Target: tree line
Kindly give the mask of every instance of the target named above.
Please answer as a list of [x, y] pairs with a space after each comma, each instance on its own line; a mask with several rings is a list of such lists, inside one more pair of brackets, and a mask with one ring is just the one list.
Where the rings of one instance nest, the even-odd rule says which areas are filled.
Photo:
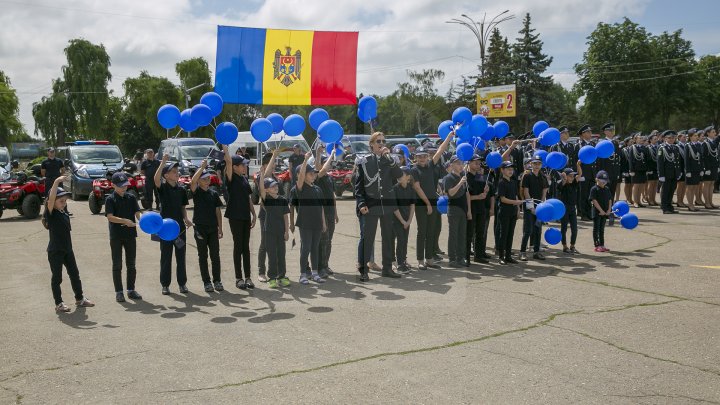
[[[530, 130], [534, 122], [541, 119], [554, 124], [577, 128], [586, 122], [597, 127], [605, 121], [615, 121], [619, 133], [706, 125], [720, 121], [720, 56], [697, 57], [690, 42], [682, 37], [682, 30], [654, 35], [629, 19], [613, 24], [599, 23], [587, 39], [587, 48], [581, 61], [574, 66], [579, 81], [570, 89], [565, 89], [547, 71], [554, 58], [543, 53], [543, 41], [532, 25], [530, 14], [526, 14], [517, 36], [512, 42], [496, 28], [491, 35], [484, 64], [478, 67], [479, 74], [463, 76], [453, 81], [445, 95], [437, 90], [447, 79], [441, 69], [407, 70], [407, 78], [388, 95], [374, 95], [378, 101], [378, 120], [373, 126], [391, 135], [411, 136], [421, 133], [435, 133], [440, 122], [448, 118], [459, 105], [476, 110], [476, 91], [478, 87], [513, 84], [517, 86], [517, 117], [506, 119], [516, 135]], [[180, 86], [165, 77], [154, 76], [145, 71], [123, 81], [124, 96], [118, 96], [109, 90], [111, 60], [102, 44], [95, 44], [83, 39], [72, 39], [64, 51], [68, 63], [61, 67], [61, 75], [52, 81], [52, 92], [33, 105], [34, 133], [53, 146], [77, 139], [107, 139], [119, 145], [126, 154], [149, 147], [156, 148], [161, 140], [177, 133], [169, 133], [157, 124], [156, 114], [158, 107], [170, 103], [185, 109], [187, 89], [203, 85], [187, 94], [189, 106], [196, 104], [203, 93], [212, 89], [212, 76], [207, 61], [201, 57], [180, 61], [174, 66]], [[9, 79], [0, 70], [0, 143], [4, 144], [29, 138], [18, 119], [18, 99]], [[231, 121], [246, 130], [254, 118], [276, 112], [285, 115], [296, 113], [306, 116], [316, 106], [268, 106], [226, 105], [217, 122]], [[335, 106], [327, 108], [331, 116], [342, 124], [346, 133], [369, 133], [368, 125], [358, 120], [355, 106]], [[192, 136], [213, 137], [212, 128], [206, 127], [195, 131]], [[305, 137], [314, 138], [309, 128]]]

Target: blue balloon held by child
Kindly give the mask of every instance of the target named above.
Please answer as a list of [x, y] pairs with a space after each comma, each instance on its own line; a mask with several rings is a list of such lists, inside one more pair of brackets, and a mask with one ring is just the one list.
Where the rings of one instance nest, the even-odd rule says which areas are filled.
[[474, 150], [473, 145], [466, 143], [462, 143], [464, 144], [459, 145], [456, 150], [456, 154], [459, 159], [464, 162], [467, 162], [471, 160], [473, 156], [474, 152]]
[[200, 103], [206, 105], [210, 108], [213, 117], [217, 117], [222, 111], [223, 107], [223, 102], [222, 97], [218, 94], [214, 92], [207, 92], [200, 98]]
[[176, 240], [180, 233], [180, 227], [177, 221], [173, 219], [169, 218], [162, 219], [162, 225], [160, 229], [157, 233], [158, 237], [165, 241], [171, 241]]
[[549, 128], [549, 124], [547, 122], [543, 121], [537, 121], [533, 126], [533, 133], [535, 137], [539, 137], [542, 132]]
[[206, 105], [202, 104], [198, 104], [191, 108], [191, 118], [197, 127], [201, 127], [209, 125], [212, 121], [213, 117], [211, 109]]
[[229, 145], [233, 143], [237, 138], [239, 133], [237, 127], [233, 123], [229, 122], [223, 122], [216, 127], [215, 134], [216, 140], [221, 144], [225, 145]]
[[364, 96], [359, 100], [358, 105], [358, 116], [361, 121], [366, 123], [372, 120], [377, 117], [377, 102], [375, 98], [371, 96]]
[[325, 143], [331, 143], [338, 142], [341, 140], [344, 133], [342, 126], [338, 122], [334, 120], [327, 120], [321, 124], [318, 129], [318, 135], [321, 141]]
[[159, 213], [150, 211], [145, 213], [140, 217], [139, 224], [140, 229], [144, 232], [150, 234], [155, 234], [159, 232], [163, 224], [163, 219]]
[[498, 121], [493, 124], [495, 134], [498, 138], [502, 138], [506, 136], [509, 132], [509, 125], [504, 121]]
[[470, 124], [473, 117], [472, 112], [466, 107], [459, 107], [454, 110], [452, 117], [452, 122], [457, 125], [463, 125]]
[[442, 214], [447, 214], [449, 206], [449, 201], [447, 196], [440, 196], [438, 199], [437, 203], [437, 207], [438, 211]]
[[488, 127], [488, 123], [486, 118], [480, 114], [472, 115], [472, 119], [470, 123], [470, 132], [473, 137], [479, 137], [484, 134]]
[[544, 236], [544, 238], [547, 243], [551, 245], [556, 245], [561, 242], [562, 238], [562, 236], [560, 230], [556, 228], [549, 228], [545, 231]]
[[284, 121], [283, 128], [286, 135], [293, 137], [296, 136], [301, 135], [305, 129], [306, 125], [305, 121], [303, 117], [297, 114], [290, 114]]
[[310, 113], [308, 118], [311, 128], [317, 131], [320, 125], [324, 122], [329, 119], [329, 113], [325, 110], [321, 108], [316, 108]]
[[553, 209], [553, 214], [551, 220], [556, 221], [561, 219], [565, 216], [566, 210], [565, 204], [559, 199], [552, 198], [545, 201], [545, 203], [551, 205]]
[[601, 140], [595, 147], [597, 153], [597, 157], [605, 159], [610, 157], [615, 151], [614, 144], [609, 140]]
[[552, 146], [556, 144], [560, 141], [561, 136], [559, 130], [555, 128], [547, 128], [540, 134], [539, 139], [540, 144], [544, 146]]
[[502, 163], [503, 159], [501, 154], [498, 152], [492, 152], [488, 154], [486, 158], [486, 162], [487, 166], [491, 169], [495, 169], [499, 167]]
[[180, 122], [181, 114], [179, 109], [175, 105], [167, 104], [159, 108], [157, 115], [157, 118], [159, 123], [163, 128], [167, 129], [171, 129], [177, 126]]
[[268, 140], [272, 135], [273, 129], [273, 125], [268, 119], [264, 118], [257, 118], [251, 123], [250, 130], [251, 134], [256, 141], [260, 142], [264, 142]]
[[637, 227], [639, 223], [639, 219], [636, 214], [631, 213], [627, 213], [620, 218], [620, 222], [623, 227], [623, 228], [631, 230]]
[[597, 158], [597, 151], [592, 145], [587, 145], [582, 147], [579, 151], [578, 156], [580, 161], [585, 164], [590, 164], [594, 163]]
[[449, 133], [453, 131], [453, 122], [450, 120], [446, 120], [439, 124], [438, 131], [438, 135], [440, 139], [444, 140], [449, 134]]
[[334, 149], [336, 158], [341, 156], [344, 152], [344, 149], [342, 143], [338, 142], [334, 142], [336, 143], [328, 143], [326, 146], [326, 152], [328, 156], [330, 156]]
[[566, 155], [561, 152], [551, 152], [546, 155], [545, 162], [546, 166], [554, 170], [559, 170], [563, 169], [566, 165], [568, 159]]
[[554, 218], [554, 209], [552, 205], [548, 203], [544, 202], [539, 204], [535, 207], [535, 214], [538, 220], [545, 222], [551, 222]]
[[182, 111], [180, 115], [179, 125], [184, 131], [189, 132], [195, 131], [198, 127], [192, 119], [191, 114], [191, 109], [189, 108]]
[[622, 217], [630, 212], [630, 205], [625, 201], [618, 201], [613, 204], [612, 209], [613, 213], [618, 217]]
[[277, 113], [271, 113], [265, 118], [271, 122], [272, 126], [272, 133], [276, 134], [282, 131], [283, 131], [284, 118], [279, 114]]

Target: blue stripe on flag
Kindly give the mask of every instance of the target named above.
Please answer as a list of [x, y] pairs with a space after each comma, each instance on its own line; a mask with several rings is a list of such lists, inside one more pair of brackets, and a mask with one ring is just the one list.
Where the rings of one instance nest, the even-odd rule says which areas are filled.
[[263, 96], [263, 72], [266, 30], [265, 29], [218, 26], [216, 65], [215, 90], [223, 99], [225, 103], [246, 104], [262, 104]]

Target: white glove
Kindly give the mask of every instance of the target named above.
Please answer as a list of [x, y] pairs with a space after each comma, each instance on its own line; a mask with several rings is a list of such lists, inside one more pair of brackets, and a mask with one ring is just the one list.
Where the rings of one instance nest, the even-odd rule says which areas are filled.
[[659, 181], [661, 182], [665, 182], [665, 177], [659, 177]]
[[691, 173], [687, 173], [686, 176], [686, 178], [690, 178], [691, 177]]
[[578, 179], [582, 182], [584, 182], [585, 181], [585, 177], [581, 177]]
[[634, 172], [630, 172], [630, 176], [635, 176], [635, 173]]

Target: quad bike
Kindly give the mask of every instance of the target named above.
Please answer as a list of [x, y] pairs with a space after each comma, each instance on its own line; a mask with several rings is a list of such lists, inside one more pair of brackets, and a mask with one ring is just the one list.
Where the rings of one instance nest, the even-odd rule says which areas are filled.
[[[178, 182], [183, 185], [186, 191], [188, 200], [191, 200], [193, 196], [190, 187], [193, 175], [195, 174], [199, 167], [192, 165], [194, 166], [189, 166], [189, 174], [185, 175], [180, 175]], [[209, 189], [213, 190], [222, 196], [221, 190], [222, 186], [220, 178], [214, 170], [208, 168], [207, 170], [212, 173], [210, 180], [210, 184]]]
[[[92, 190], [88, 198], [88, 202], [90, 210], [93, 214], [99, 214], [101, 211], [107, 197], [112, 193], [114, 189], [111, 181], [112, 177], [116, 170], [107, 170], [104, 178], [93, 179]], [[132, 195], [145, 206], [144, 199], [142, 198], [143, 194], [145, 177], [142, 175], [135, 175], [131, 173], [127, 173], [130, 184], [128, 185], [126, 193]]]
[[342, 160], [337, 162], [336, 166], [331, 170], [327, 172], [333, 182], [336, 196], [341, 197], [344, 192], [347, 191], [354, 193], [354, 186], [352, 181], [353, 167], [353, 161]]
[[32, 219], [37, 218], [40, 213], [45, 192], [45, 186], [44, 181], [34, 176], [28, 177], [26, 173], [22, 172], [10, 174], [0, 185], [0, 218], [4, 210], [11, 209], [16, 209], [18, 213], [28, 219]]

